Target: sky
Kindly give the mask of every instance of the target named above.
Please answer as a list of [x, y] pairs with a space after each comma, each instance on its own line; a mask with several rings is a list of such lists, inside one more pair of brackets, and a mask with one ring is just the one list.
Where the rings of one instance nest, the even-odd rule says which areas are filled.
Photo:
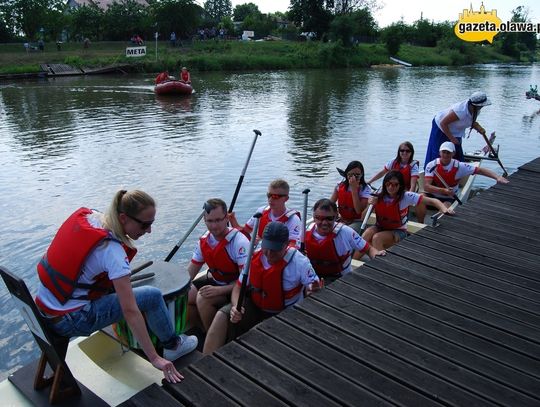
[[[373, 14], [380, 27], [384, 27], [403, 18], [405, 23], [410, 24], [419, 19], [422, 12], [424, 19], [432, 20], [436, 22], [441, 22], [447, 20], [454, 21], [458, 20], [458, 16], [465, 8], [469, 10], [471, 3], [474, 11], [478, 11], [481, 4], [481, 0], [407, 0], [382, 0], [378, 3], [384, 3], [384, 7]], [[533, 23], [540, 23], [540, 3], [536, 0], [484, 0], [484, 6], [486, 11], [497, 10], [498, 17], [504, 22], [510, 19], [512, 10], [521, 5], [529, 8], [529, 17]], [[289, 8], [290, 0], [232, 0], [233, 10], [236, 5], [251, 2], [257, 4], [262, 13], [267, 13], [279, 11], [284, 12]]]

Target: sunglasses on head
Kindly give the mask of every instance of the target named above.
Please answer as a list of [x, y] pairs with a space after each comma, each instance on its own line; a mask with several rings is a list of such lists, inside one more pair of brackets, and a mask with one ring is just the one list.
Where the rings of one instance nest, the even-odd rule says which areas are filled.
[[153, 221], [150, 222], [142, 221], [136, 217], [135, 217], [124, 212], [126, 216], [138, 223], [142, 230], [146, 230], [150, 228], [152, 226], [153, 222]]
[[320, 222], [325, 221], [334, 221], [335, 219], [335, 215], [329, 216], [324, 216], [314, 215], [313, 217], [315, 220]]
[[279, 199], [283, 197], [287, 197], [289, 195], [285, 194], [279, 194], [271, 193], [267, 193], [267, 198], [278, 199]]

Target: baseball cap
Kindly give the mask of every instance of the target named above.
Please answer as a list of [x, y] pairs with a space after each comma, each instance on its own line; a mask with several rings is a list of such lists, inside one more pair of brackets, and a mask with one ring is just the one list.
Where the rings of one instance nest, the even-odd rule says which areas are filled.
[[285, 244], [289, 241], [289, 233], [288, 229], [286, 225], [280, 222], [270, 222], [265, 228], [263, 234], [261, 246], [263, 249], [267, 249], [277, 251], [281, 250]]
[[439, 149], [439, 151], [448, 151], [454, 153], [455, 153], [455, 147], [453, 143], [449, 141], [442, 143]]

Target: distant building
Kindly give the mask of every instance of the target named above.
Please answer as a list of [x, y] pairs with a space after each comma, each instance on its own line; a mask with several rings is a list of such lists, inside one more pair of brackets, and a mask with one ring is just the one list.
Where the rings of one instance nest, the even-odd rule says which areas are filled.
[[[115, 2], [120, 3], [120, 0], [68, 0], [67, 4], [69, 8], [78, 8], [84, 6], [89, 6], [95, 4], [101, 8], [101, 9], [106, 10], [111, 4]], [[149, 5], [146, 0], [134, 0], [138, 3], [145, 7]]]

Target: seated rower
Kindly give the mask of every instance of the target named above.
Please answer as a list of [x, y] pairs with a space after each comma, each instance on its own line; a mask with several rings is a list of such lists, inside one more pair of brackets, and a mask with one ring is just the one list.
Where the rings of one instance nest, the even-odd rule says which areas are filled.
[[250, 242], [243, 234], [236, 229], [227, 226], [227, 205], [223, 200], [215, 198], [207, 200], [204, 206], [204, 220], [208, 230], [199, 240], [195, 248], [188, 270], [190, 276], [193, 280], [205, 263], [208, 267], [208, 272], [204, 277], [194, 280], [188, 296], [188, 319], [193, 324], [198, 324], [200, 318], [203, 330], [207, 331], [218, 309], [229, 302], [234, 283], [239, 278], [239, 272], [243, 267], [246, 261]]
[[378, 250], [368, 244], [358, 233], [348, 226], [340, 223], [336, 223], [337, 213], [337, 208], [336, 204], [328, 199], [320, 199], [314, 204], [313, 211], [314, 224], [306, 231], [305, 240], [306, 256], [308, 257], [319, 278], [324, 278], [326, 282], [331, 282], [340, 277], [351, 272], [351, 263], [353, 251], [357, 250], [370, 257], [381, 256], [387, 253], [383, 250]]
[[434, 198], [430, 198], [414, 192], [406, 191], [403, 175], [398, 171], [391, 171], [386, 174], [383, 180], [381, 191], [377, 196], [371, 196], [369, 203], [374, 205], [374, 210], [376, 214], [376, 224], [367, 228], [362, 237], [369, 243], [379, 250], [387, 249], [402, 240], [407, 236], [407, 232], [408, 210], [409, 206], [416, 206], [428, 204], [435, 207], [444, 213], [453, 214], [453, 211], [445, 206], [438, 200]]
[[227, 340], [231, 340], [265, 319], [277, 314], [286, 308], [304, 299], [304, 292], [308, 295], [318, 287], [319, 280], [308, 259], [296, 249], [289, 246], [289, 233], [287, 227], [281, 222], [271, 222], [264, 229], [261, 247], [253, 255], [250, 266], [246, 296], [243, 307], [239, 310], [237, 304], [241, 286], [242, 276], [236, 282], [231, 297], [231, 303], [218, 311], [207, 333], [203, 353], [210, 354], [224, 344]]
[[344, 171], [338, 169], [338, 171], [345, 179], [341, 182], [337, 184], [330, 198], [331, 201], [337, 203], [339, 214], [340, 216], [339, 221], [351, 227], [358, 233], [360, 233], [362, 222], [362, 212], [366, 209], [371, 191], [364, 179], [364, 167], [360, 161], [351, 161]]
[[[460, 179], [466, 176], [476, 174], [486, 176], [495, 180], [499, 183], [504, 184], [509, 182], [506, 178], [499, 176], [492, 170], [480, 167], [476, 167], [467, 163], [461, 162], [453, 158], [456, 151], [455, 145], [451, 142], [443, 142], [439, 149], [440, 158], [434, 160], [427, 164], [424, 179], [424, 195], [427, 197], [433, 197], [444, 203], [447, 207], [451, 206], [455, 196], [458, 192]], [[447, 189], [436, 174], [438, 174], [446, 183], [448, 187]]]
[[156, 85], [170, 80], [170, 77], [168, 72], [166, 71], [159, 73], [155, 80], [155, 83]]
[[191, 83], [190, 73], [186, 67], [182, 67], [180, 74], [180, 81], [188, 84], [192, 84]]
[[[258, 208], [257, 212], [262, 213], [258, 233], [258, 240], [262, 239], [262, 234], [266, 225], [271, 222], [275, 221], [283, 223], [287, 226], [289, 233], [290, 246], [295, 247], [300, 238], [300, 232], [302, 225], [300, 217], [300, 213], [296, 210], [288, 209], [285, 204], [289, 198], [289, 185], [284, 179], [275, 179], [269, 185], [267, 194], [268, 206]], [[255, 222], [255, 218], [251, 217], [244, 226], [240, 226], [237, 220], [234, 211], [229, 215], [229, 219], [232, 226], [242, 231], [249, 238]]]

